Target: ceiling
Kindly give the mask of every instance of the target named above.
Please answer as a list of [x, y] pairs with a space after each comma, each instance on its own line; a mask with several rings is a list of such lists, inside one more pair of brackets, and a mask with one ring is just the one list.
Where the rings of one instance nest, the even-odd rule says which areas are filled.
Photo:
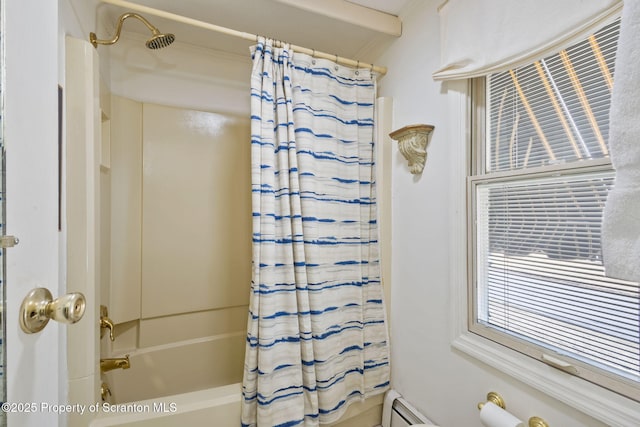
[[[130, 0], [134, 3], [142, 5], [239, 31], [260, 35], [316, 50], [366, 62], [372, 62], [384, 47], [397, 37], [370, 29], [298, 7], [294, 1], [277, 0]], [[248, 54], [250, 46], [253, 42], [151, 15], [140, 13], [162, 31], [175, 34], [177, 41], [203, 47], [241, 55]], [[369, 8], [393, 15], [399, 15], [407, 4], [414, 0], [348, 0], [350, 3]], [[108, 31], [114, 31], [118, 17], [129, 9], [102, 3], [98, 8], [98, 17]], [[149, 33], [140, 21], [127, 20], [123, 27], [122, 37], [126, 37], [128, 32]], [[339, 5], [346, 0], [332, 0], [332, 4]], [[109, 36], [100, 34], [98, 38], [106, 38]]]

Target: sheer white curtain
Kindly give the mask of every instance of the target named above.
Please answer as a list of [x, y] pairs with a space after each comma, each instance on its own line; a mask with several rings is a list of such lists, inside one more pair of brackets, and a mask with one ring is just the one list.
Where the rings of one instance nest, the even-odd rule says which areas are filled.
[[622, 6], [622, 0], [449, 0], [440, 7], [441, 66], [432, 76], [437, 80], [462, 79], [481, 76], [509, 69], [531, 62], [549, 54], [554, 53], [591, 33], [617, 14]]
[[262, 40], [254, 47], [251, 96], [253, 243], [253, 272], [243, 386], [242, 426], [315, 426], [337, 420], [351, 403], [383, 392], [389, 387], [389, 357], [378, 256], [373, 129], [375, 83], [369, 70], [356, 70], [290, 51], [287, 46], [277, 48], [269, 41]]

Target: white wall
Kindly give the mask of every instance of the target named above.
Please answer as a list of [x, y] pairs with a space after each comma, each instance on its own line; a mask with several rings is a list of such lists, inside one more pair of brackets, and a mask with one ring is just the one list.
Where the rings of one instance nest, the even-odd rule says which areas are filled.
[[389, 67], [388, 74], [380, 81], [380, 95], [394, 98], [394, 129], [410, 124], [423, 123], [435, 125], [428, 151], [426, 166], [421, 178], [410, 175], [405, 161], [396, 149], [393, 162], [393, 266], [391, 307], [392, 385], [410, 402], [441, 426], [480, 426], [476, 404], [484, 400], [488, 391], [497, 391], [503, 395], [509, 409], [522, 420], [537, 415], [547, 420], [550, 425], [568, 427], [605, 426], [600, 422], [548, 397], [534, 389], [452, 348], [454, 280], [450, 272], [457, 268], [463, 269], [466, 261], [452, 253], [452, 244], [458, 230], [451, 207], [452, 197], [458, 197], [465, 191], [459, 180], [452, 180], [452, 165], [459, 164], [461, 154], [454, 146], [465, 133], [451, 127], [460, 118], [450, 115], [450, 102], [461, 96], [452, 89], [465, 88], [465, 84], [441, 84], [432, 80], [431, 74], [439, 65], [439, 31], [437, 9], [442, 0], [413, 1], [403, 13], [403, 35], [375, 62]]

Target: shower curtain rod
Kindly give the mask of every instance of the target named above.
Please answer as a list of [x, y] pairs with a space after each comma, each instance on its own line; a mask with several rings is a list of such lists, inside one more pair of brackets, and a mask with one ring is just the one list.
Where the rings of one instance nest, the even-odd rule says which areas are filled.
[[[100, 0], [101, 2], [134, 10], [140, 12], [202, 28], [256, 42], [258, 39], [258, 35], [239, 31], [190, 18], [169, 12], [122, 0]], [[293, 51], [310, 55], [317, 58], [329, 59], [341, 64], [351, 66], [366, 68], [381, 75], [385, 75], [387, 71], [387, 67], [378, 66], [343, 57], [338, 56], [291, 44], [290, 46]]]

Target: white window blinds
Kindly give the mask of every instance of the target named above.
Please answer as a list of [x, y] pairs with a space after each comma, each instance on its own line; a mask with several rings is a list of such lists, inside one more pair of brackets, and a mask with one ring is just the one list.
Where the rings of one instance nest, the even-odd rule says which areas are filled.
[[640, 286], [636, 283], [609, 278], [604, 275], [601, 251], [601, 225], [603, 209], [615, 175], [608, 158], [609, 110], [615, 70], [615, 56], [620, 23], [619, 19], [565, 50], [521, 67], [490, 75], [486, 79], [486, 121], [477, 173], [470, 180], [473, 239], [473, 316], [471, 330], [513, 348], [541, 359], [543, 354], [562, 357], [579, 367], [571, 372], [640, 401]]
[[559, 53], [537, 61], [529, 65], [492, 75], [488, 78], [489, 100], [490, 148], [487, 171], [513, 170], [608, 156], [607, 146], [609, 122], [609, 112], [615, 62], [616, 43], [619, 35], [619, 20], [602, 29], [585, 40]]
[[525, 340], [573, 357], [634, 380], [640, 380], [639, 326], [640, 312], [640, 291], [637, 284], [611, 279], [604, 276], [600, 253], [600, 222], [606, 195], [613, 182], [613, 172], [568, 175], [562, 178], [552, 177], [486, 184], [477, 186], [477, 219], [478, 223], [477, 254], [478, 264], [483, 266], [478, 277], [478, 321]]

